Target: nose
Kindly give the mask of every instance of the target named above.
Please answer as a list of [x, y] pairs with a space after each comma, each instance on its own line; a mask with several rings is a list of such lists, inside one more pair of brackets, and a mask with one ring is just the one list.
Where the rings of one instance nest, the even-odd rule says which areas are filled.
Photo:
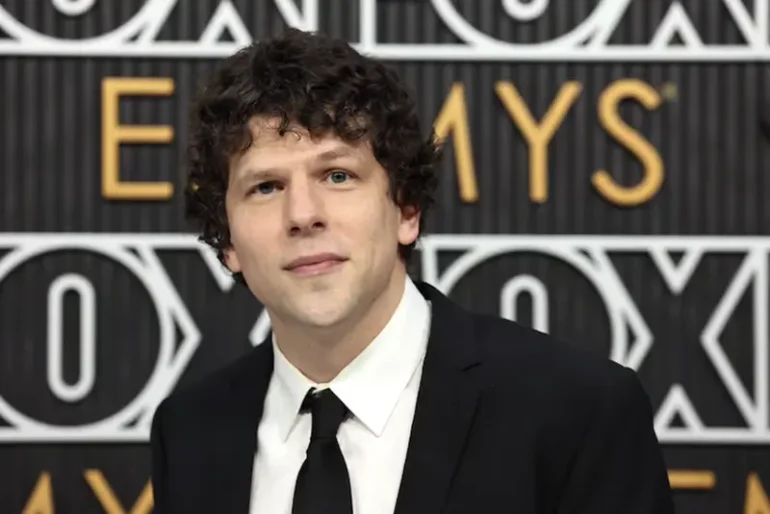
[[285, 203], [287, 226], [289, 234], [293, 236], [309, 234], [323, 230], [326, 226], [325, 216], [323, 203], [318, 191], [314, 189], [311, 180], [305, 178], [298, 180], [293, 180], [288, 188], [284, 197]]

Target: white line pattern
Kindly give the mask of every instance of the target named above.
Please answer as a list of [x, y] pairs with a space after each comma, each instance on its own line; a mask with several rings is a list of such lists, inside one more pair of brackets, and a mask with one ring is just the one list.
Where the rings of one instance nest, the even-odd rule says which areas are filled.
[[[611, 341], [609, 358], [634, 369], [640, 369], [656, 340], [608, 256], [613, 252], [647, 253], [674, 295], [683, 292], [703, 255], [738, 253], [745, 257], [696, 340], [713, 366], [716, 377], [725, 388], [745, 422], [744, 428], [705, 426], [682, 384], [674, 383], [656, 411], [655, 426], [662, 443], [715, 444], [765, 444], [770, 442], [768, 383], [768, 305], [770, 237], [672, 236], [631, 236], [429, 235], [420, 240], [423, 278], [448, 294], [467, 273], [495, 256], [525, 252], [563, 261], [584, 277], [594, 286], [609, 317]], [[200, 332], [158, 258], [156, 250], [186, 250], [198, 252], [223, 292], [233, 288], [233, 281], [210, 249], [188, 234], [51, 234], [21, 233], [0, 235], [0, 249], [11, 250], [0, 259], [0, 282], [30, 258], [64, 250], [85, 250], [104, 256], [125, 267], [141, 281], [153, 301], [161, 328], [160, 352], [153, 374], [137, 397], [108, 418], [86, 426], [64, 427], [50, 425], [25, 416], [0, 396], [0, 417], [12, 425], [8, 428], [0, 428], [0, 442], [71, 442], [146, 441], [151, 415], [158, 402], [171, 391], [201, 342]], [[753, 292], [752, 348], [754, 381], [746, 388], [724, 350], [721, 334], [748, 288]], [[516, 313], [515, 299], [522, 293], [532, 295], [534, 328], [547, 332], [549, 328], [548, 302], [558, 291], [549, 290], [539, 278], [529, 275], [517, 275], [500, 285], [500, 315], [514, 320]], [[248, 336], [254, 346], [263, 341], [270, 328], [270, 319], [263, 310]], [[438, 255], [449, 250], [463, 253], [444, 270], [439, 273]], [[174, 328], [178, 324], [184, 339], [175, 352]], [[682, 252], [682, 257], [676, 265], [668, 252]], [[684, 428], [670, 426], [677, 415], [684, 422]], [[80, 278], [77, 284], [82, 291], [89, 290]], [[139, 415], [140, 421], [135, 427], [128, 424]], [[93, 353], [105, 342], [96, 341]], [[48, 324], [56, 313], [48, 313]]]
[[[483, 61], [662, 62], [703, 62], [770, 61], [768, 31], [770, 0], [753, 0], [753, 12], [740, 0], [713, 0], [722, 2], [744, 40], [742, 44], [706, 44], [704, 35], [699, 33], [686, 9], [677, 1], [673, 1], [648, 43], [636, 45], [609, 44], [633, 1], [645, 3], [650, 0], [600, 0], [588, 17], [567, 33], [549, 40], [528, 44], [517, 44], [497, 39], [477, 29], [459, 13], [451, 0], [431, 0], [433, 10], [450, 31], [461, 40], [461, 44], [389, 44], [377, 42], [377, 0], [358, 0], [360, 13], [359, 27], [360, 39], [352, 44], [360, 51], [381, 59], [408, 61]], [[195, 41], [161, 41], [157, 38], [179, 0], [146, 0], [140, 9], [122, 25], [100, 36], [81, 40], [60, 39], [28, 28], [0, 5], [0, 27], [10, 38], [0, 39], [0, 55], [84, 57], [220, 58], [231, 54], [260, 36], [249, 32], [247, 23], [230, 0], [221, 0], [203, 32]], [[319, 0], [301, 0], [301, 8], [292, 0], [273, 0], [275, 7], [288, 26], [309, 30], [319, 29]], [[541, 17], [548, 12], [550, 0], [501, 0], [504, 12], [515, 20], [525, 22]], [[79, 15], [93, 8], [95, 0], [51, 0], [58, 11], [67, 16]], [[234, 41], [222, 41], [220, 36], [229, 31]], [[677, 35], [684, 44], [671, 44]]]

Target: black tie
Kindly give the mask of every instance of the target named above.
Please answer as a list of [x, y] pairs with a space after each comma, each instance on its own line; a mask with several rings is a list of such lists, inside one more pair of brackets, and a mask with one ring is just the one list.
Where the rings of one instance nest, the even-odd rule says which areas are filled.
[[311, 410], [312, 428], [310, 442], [306, 454], [306, 458], [298, 474], [294, 494], [292, 514], [353, 514], [350, 483], [347, 467], [336, 437], [339, 426], [349, 412], [345, 406], [329, 388], [319, 392], [310, 391], [303, 402], [302, 410]]

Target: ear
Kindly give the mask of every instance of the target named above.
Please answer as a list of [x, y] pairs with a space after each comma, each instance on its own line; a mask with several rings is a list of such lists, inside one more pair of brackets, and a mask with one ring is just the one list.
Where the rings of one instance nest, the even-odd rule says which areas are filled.
[[398, 236], [399, 243], [403, 245], [408, 245], [414, 242], [417, 238], [419, 234], [420, 218], [420, 212], [416, 206], [405, 206], [399, 210], [401, 210], [399, 225]]
[[229, 269], [231, 273], [238, 273], [242, 271], [240, 263], [237, 254], [233, 248], [230, 247], [222, 251], [226, 267]]

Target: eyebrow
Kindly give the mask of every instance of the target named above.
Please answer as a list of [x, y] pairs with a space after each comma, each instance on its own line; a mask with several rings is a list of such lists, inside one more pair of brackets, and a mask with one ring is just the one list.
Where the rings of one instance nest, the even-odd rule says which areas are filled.
[[[340, 158], [350, 157], [357, 158], [354, 153], [348, 147], [340, 146], [319, 153], [313, 157], [315, 160], [327, 162]], [[248, 182], [258, 178], [268, 178], [273, 174], [278, 172], [279, 168], [273, 167], [268, 168], [250, 168], [243, 171], [240, 175], [237, 180], [238, 183]]]
[[319, 160], [328, 161], [336, 159], [342, 157], [349, 157], [354, 156], [353, 152], [347, 147], [341, 146], [342, 147], [333, 148], [320, 153], [315, 157]]

